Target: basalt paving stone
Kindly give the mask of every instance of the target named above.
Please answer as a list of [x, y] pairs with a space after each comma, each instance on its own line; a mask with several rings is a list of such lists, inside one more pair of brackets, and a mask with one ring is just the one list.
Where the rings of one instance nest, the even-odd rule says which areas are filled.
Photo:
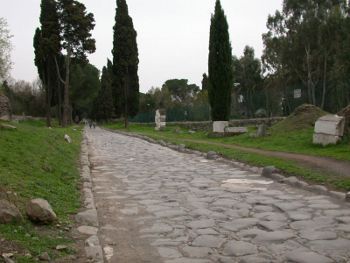
[[350, 235], [349, 223], [350, 209], [347, 205], [337, 202], [331, 198], [261, 178], [257, 173], [235, 167], [219, 161], [209, 161], [200, 156], [179, 152], [134, 138], [109, 132], [96, 128], [87, 131], [92, 176], [94, 201], [97, 206], [100, 225], [98, 233], [108, 263], [150, 262], [155, 263], [193, 263], [236, 262], [242, 263], [277, 262], [337, 262], [344, 263], [349, 259]]

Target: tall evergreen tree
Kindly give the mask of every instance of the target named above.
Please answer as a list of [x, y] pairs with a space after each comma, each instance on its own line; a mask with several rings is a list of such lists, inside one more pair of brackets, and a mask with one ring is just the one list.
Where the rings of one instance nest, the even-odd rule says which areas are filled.
[[85, 5], [75, 0], [59, 0], [60, 20], [62, 43], [63, 48], [66, 50], [65, 61], [65, 79], [64, 81], [58, 69], [57, 71], [61, 81], [64, 85], [63, 119], [61, 124], [64, 126], [71, 122], [71, 109], [69, 96], [70, 94], [69, 90], [70, 82], [70, 69], [72, 58], [74, 58], [88, 62], [86, 54], [95, 52], [95, 41], [92, 37], [91, 32], [94, 28], [94, 17], [92, 13], [87, 13]]
[[137, 34], [134, 28], [132, 18], [129, 16], [127, 4], [125, 0], [117, 0], [117, 4], [115, 20], [113, 49], [112, 52], [113, 56], [114, 90], [115, 107], [117, 115], [123, 115], [125, 120], [125, 126], [128, 127], [128, 118], [137, 115], [139, 104], [139, 89], [138, 66], [139, 62], [138, 55], [138, 49], [136, 40]]
[[55, 58], [60, 55], [61, 46], [60, 43], [60, 29], [57, 4], [55, 0], [41, 0], [41, 9], [40, 20], [41, 28], [37, 28], [34, 37], [35, 63], [46, 94], [46, 109], [47, 125], [51, 127], [51, 103], [54, 92], [58, 89], [57, 84], [57, 79], [55, 62]]
[[98, 120], [103, 120], [107, 121], [111, 119], [114, 114], [114, 106], [112, 90], [113, 73], [112, 64], [112, 63], [109, 59], [107, 62], [107, 66], [103, 67], [101, 79], [101, 88], [99, 92], [98, 96], [95, 102], [94, 108], [92, 114], [93, 118], [97, 119]]
[[227, 20], [221, 5], [220, 0], [216, 0], [215, 12], [211, 19], [209, 53], [209, 90], [208, 88], [210, 102], [212, 111], [211, 112], [213, 121], [222, 121], [229, 120], [230, 116], [231, 100], [231, 92], [233, 85], [233, 69], [232, 50], [229, 36]]

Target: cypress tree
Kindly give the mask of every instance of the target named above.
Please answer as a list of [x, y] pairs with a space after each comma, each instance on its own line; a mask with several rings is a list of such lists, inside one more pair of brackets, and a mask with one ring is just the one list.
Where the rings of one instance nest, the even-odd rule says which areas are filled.
[[227, 20], [221, 5], [220, 0], [216, 0], [215, 12], [211, 19], [209, 53], [209, 60], [208, 64], [209, 72], [209, 88], [208, 90], [212, 116], [212, 121], [224, 121], [229, 120], [230, 116], [231, 100], [231, 92], [233, 85], [233, 69], [232, 50], [229, 36]]
[[125, 127], [128, 127], [128, 118], [137, 115], [139, 104], [139, 89], [138, 66], [139, 61], [138, 56], [138, 49], [136, 40], [137, 34], [134, 28], [132, 18], [129, 16], [127, 4], [125, 0], [117, 0], [117, 4], [115, 20], [113, 50], [112, 49], [113, 59], [113, 69], [114, 79], [113, 90], [115, 103], [115, 107], [117, 115], [123, 115], [125, 120]]
[[112, 63], [109, 59], [107, 62], [107, 66], [103, 67], [102, 71], [101, 82], [101, 90], [100, 88], [99, 94], [96, 100], [95, 99], [94, 111], [93, 116], [98, 120], [103, 120], [107, 121], [112, 118], [112, 117], [114, 113], [114, 106], [112, 90], [113, 73], [112, 70]]

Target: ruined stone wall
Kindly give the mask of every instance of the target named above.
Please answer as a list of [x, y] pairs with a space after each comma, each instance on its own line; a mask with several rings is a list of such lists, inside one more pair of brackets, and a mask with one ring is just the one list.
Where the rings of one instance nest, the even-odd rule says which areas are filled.
[[5, 120], [10, 120], [11, 118], [11, 108], [9, 98], [2, 94], [0, 94], [0, 119]]

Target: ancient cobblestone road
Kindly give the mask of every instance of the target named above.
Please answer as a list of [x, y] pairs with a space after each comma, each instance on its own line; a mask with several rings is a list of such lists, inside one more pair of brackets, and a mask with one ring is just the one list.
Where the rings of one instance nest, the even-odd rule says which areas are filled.
[[326, 196], [317, 195], [285, 185], [272, 182], [248, 171], [243, 171], [228, 164], [207, 160], [199, 156], [177, 152], [167, 148], [137, 139], [97, 129], [87, 131], [92, 169], [93, 189], [100, 222], [99, 236], [104, 250], [107, 262], [124, 263], [152, 262], [179, 263], [242, 262], [250, 263], [261, 262], [305, 262], [309, 263], [350, 262], [350, 208]]

